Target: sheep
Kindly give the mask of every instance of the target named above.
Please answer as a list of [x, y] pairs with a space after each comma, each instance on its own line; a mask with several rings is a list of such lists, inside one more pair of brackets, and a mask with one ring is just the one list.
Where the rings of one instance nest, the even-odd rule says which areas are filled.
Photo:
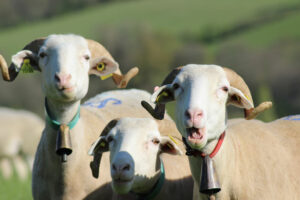
[[115, 193], [113, 199], [165, 199], [170, 198], [175, 200], [188, 199], [192, 199], [193, 191], [193, 181], [189, 170], [188, 161], [185, 156], [173, 156], [182, 154], [180, 147], [173, 142], [170, 136], [178, 136], [177, 130], [173, 121], [165, 120], [159, 123], [151, 118], [140, 118], [124, 117], [126, 118], [115, 119], [110, 122], [103, 130], [100, 136], [89, 151], [89, 155], [101, 154], [108, 151], [110, 152], [110, 168], [112, 180], [112, 188]]
[[12, 174], [12, 170], [11, 161], [14, 165], [17, 173], [20, 179], [23, 180], [28, 177], [28, 171], [31, 171], [34, 157], [37, 146], [44, 126], [44, 122], [40, 117], [33, 113], [28, 111], [22, 110], [11, 109], [11, 108], [0, 107], [0, 121], [1, 125], [0, 134], [0, 164], [2, 171], [3, 177], [6, 179], [10, 178]]
[[[163, 118], [163, 114], [157, 112], [158, 108], [163, 106], [170, 101], [176, 100], [176, 125], [186, 144], [192, 175], [197, 186], [202, 193], [198, 193], [198, 199], [212, 199], [241, 199], [245, 200], [264, 199], [300, 199], [300, 157], [298, 153], [300, 142], [300, 121], [280, 119], [267, 123], [257, 120], [248, 120], [242, 119], [226, 122], [226, 104], [231, 104], [245, 109], [245, 118], [250, 119], [271, 106], [271, 102], [265, 102], [256, 108], [254, 107], [250, 91], [246, 84], [240, 76], [232, 70], [214, 65], [203, 65], [189, 64], [170, 73], [162, 86], [157, 88], [150, 100], [157, 103], [155, 111], [144, 101], [143, 106], [153, 115], [159, 118]], [[219, 180], [219, 185], [214, 181], [216, 187], [206, 187], [204, 179], [207, 172], [212, 172], [214, 168]]]
[[[50, 35], [46, 38], [37, 39], [26, 45], [24, 49], [12, 57], [12, 63], [9, 68], [3, 57], [0, 60], [0, 65], [4, 80], [9, 81], [13, 81], [24, 66], [41, 72], [42, 76], [42, 87], [45, 98], [46, 122], [37, 150], [34, 162], [32, 178], [32, 193], [34, 199], [82, 199], [97, 188], [102, 184], [110, 181], [109, 176], [104, 177], [99, 181], [92, 176], [89, 170], [89, 164], [91, 159], [87, 154], [88, 149], [97, 136], [98, 131], [103, 127], [102, 123], [106, 123], [106, 119], [101, 119], [84, 107], [80, 107], [80, 101], [87, 94], [89, 80], [88, 75], [93, 74], [101, 77], [105, 77], [111, 73], [114, 80], [118, 87], [124, 87], [130, 79], [138, 72], [138, 68], [133, 68], [125, 75], [121, 74], [117, 63], [105, 48], [97, 42], [75, 35], [70, 34], [66, 35]], [[62, 156], [62, 161], [60, 158], [56, 153]], [[127, 105], [121, 105], [125, 109]], [[128, 112], [131, 111], [129, 106]], [[110, 109], [108, 105], [106, 109]]]

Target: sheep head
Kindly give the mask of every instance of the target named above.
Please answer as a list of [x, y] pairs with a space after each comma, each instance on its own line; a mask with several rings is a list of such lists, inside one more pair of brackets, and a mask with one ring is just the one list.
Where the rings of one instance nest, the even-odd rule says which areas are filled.
[[47, 97], [49, 97], [66, 101], [73, 101], [83, 98], [87, 91], [88, 87], [88, 75], [93, 74], [102, 77], [106, 77], [112, 73], [113, 78], [118, 87], [125, 87], [130, 79], [137, 74], [138, 70], [137, 68], [132, 68], [125, 76], [120, 72], [118, 63], [114, 60], [107, 50], [103, 46], [97, 42], [92, 40], [86, 39], [80, 36], [69, 34], [71, 35], [51, 35], [46, 38], [41, 38], [33, 41], [26, 45], [23, 50], [22, 50], [12, 57], [12, 63], [9, 68], [3, 57], [0, 55], [0, 66], [2, 70], [3, 79], [7, 81], [13, 81], [21, 70], [24, 64], [28, 64], [35, 70], [41, 71], [43, 83], [42, 82], [43, 89]]
[[[271, 102], [265, 102], [256, 108], [254, 108], [253, 102], [249, 88], [240, 76], [233, 71], [227, 68], [222, 68], [215, 65], [195, 65], [191, 64], [174, 70], [168, 77], [172, 77], [169, 79], [164, 81], [164, 85], [157, 89], [150, 99], [157, 104], [155, 108], [160, 107], [170, 101], [176, 100], [176, 123], [177, 127], [183, 136], [186, 137], [191, 146], [196, 148], [201, 149], [206, 145], [207, 141], [218, 137], [225, 130], [226, 124], [226, 105], [231, 104], [241, 108], [245, 109], [245, 118], [248, 119], [254, 118], [258, 114], [271, 106]], [[151, 111], [155, 114], [151, 108], [147, 107]]]
[[142, 188], [147, 191], [151, 189], [152, 185], [146, 184], [150, 177], [154, 177], [159, 171], [159, 153], [167, 153], [175, 155], [182, 153], [178, 146], [167, 136], [162, 136], [160, 132], [167, 130], [154, 120], [149, 118], [121, 118], [116, 121], [114, 120], [108, 124], [115, 124], [109, 128], [105, 128], [99, 139], [93, 144], [89, 152], [90, 155], [104, 152], [105, 151], [110, 151], [110, 159], [112, 182], [113, 190], [120, 194], [124, 194], [130, 191], [141, 193], [145, 191], [133, 191], [137, 188]]

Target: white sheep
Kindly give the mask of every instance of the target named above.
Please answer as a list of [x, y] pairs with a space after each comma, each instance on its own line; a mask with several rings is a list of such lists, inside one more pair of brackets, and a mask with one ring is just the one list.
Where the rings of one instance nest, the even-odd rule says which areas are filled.
[[172, 135], [176, 137], [179, 135], [174, 122], [170, 120], [156, 121], [150, 118], [119, 118], [111, 121], [102, 132], [101, 135], [88, 152], [92, 155], [101, 154], [108, 151], [110, 152], [110, 168], [112, 180], [112, 187], [115, 193], [113, 199], [165, 199], [169, 198], [175, 200], [192, 199], [193, 191], [193, 182], [189, 168], [187, 157], [183, 156], [173, 156], [182, 154], [180, 148], [171, 139]]
[[19, 110], [8, 108], [0, 107], [0, 121], [1, 125], [0, 132], [0, 165], [2, 172], [4, 178], [7, 179], [11, 177], [13, 170], [14, 166], [19, 177], [23, 180], [28, 177], [28, 172], [31, 171], [35, 154], [36, 149], [44, 126], [43, 120], [35, 114], [31, 112], [23, 110]]
[[[260, 199], [300, 199], [300, 157], [298, 152], [300, 144], [300, 121], [279, 119], [269, 123], [265, 123], [257, 120], [235, 120], [226, 124], [226, 105], [231, 104], [245, 109], [246, 118], [250, 119], [271, 105], [267, 101], [254, 109], [250, 92], [244, 80], [232, 70], [214, 65], [199, 65], [191, 64], [174, 70], [152, 96], [152, 101], [156, 102], [158, 107], [170, 101], [176, 100], [176, 125], [182, 136], [186, 141], [190, 164], [193, 177], [200, 190], [210, 195], [211, 200], [215, 197], [222, 200], [233, 199], [253, 200]], [[213, 163], [215, 168], [215, 173], [219, 178], [220, 188], [215, 186], [215, 190], [203, 190], [204, 182], [200, 183], [200, 175], [203, 181], [205, 173], [200, 167], [213, 169]], [[152, 114], [162, 116], [151, 109], [146, 107]], [[200, 199], [207, 199], [207, 195], [200, 193]]]
[[[33, 170], [32, 191], [34, 199], [82, 199], [97, 188], [102, 184], [110, 181], [109, 175], [103, 177], [100, 181], [94, 178], [90, 173], [89, 166], [91, 159], [87, 154], [89, 148], [93, 141], [97, 138], [99, 131], [111, 118], [107, 115], [107, 119], [102, 121], [97, 116], [87, 109], [80, 107], [80, 101], [86, 94], [88, 90], [89, 74], [94, 74], [103, 77], [112, 73], [113, 78], [119, 87], [126, 86], [127, 82], [138, 72], [137, 68], [132, 69], [125, 76], [121, 75], [117, 64], [106, 49], [97, 42], [74, 35], [51, 35], [46, 38], [38, 39], [30, 43], [21, 51], [12, 57], [12, 64], [8, 67], [2, 56], [0, 59], [0, 66], [2, 70], [3, 78], [8, 81], [14, 80], [19, 72], [23, 68], [31, 68], [41, 71], [42, 79], [42, 87], [45, 98], [45, 106], [47, 114], [46, 126], [41, 137], [35, 158]], [[66, 155], [69, 154], [67, 162], [61, 162], [61, 158], [56, 154], [56, 150], [62, 156], [64, 161]], [[105, 109], [110, 109], [108, 105]], [[126, 104], [122, 107], [127, 108]]]

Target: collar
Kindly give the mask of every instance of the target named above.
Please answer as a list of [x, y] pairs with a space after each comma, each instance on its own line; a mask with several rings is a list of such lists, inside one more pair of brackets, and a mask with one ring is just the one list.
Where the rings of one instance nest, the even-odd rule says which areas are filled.
[[[201, 151], [194, 149], [191, 147], [189, 145], [186, 140], [186, 138], [182, 137], [182, 139], [186, 147], [186, 155], [188, 156], [192, 156], [197, 157], [199, 156], [204, 157], [207, 155]], [[209, 155], [210, 158], [213, 158], [218, 152], [224, 140], [225, 134], [225, 130], [220, 136], [218, 140], [218, 142], [213, 151]]]
[[[59, 130], [59, 128], [61, 124], [61, 123], [51, 118], [47, 102], [47, 100], [45, 97], [45, 105], [46, 115], [46, 119], [55, 130]], [[75, 116], [74, 117], [67, 125], [71, 131], [72, 128], [74, 128], [78, 121], [80, 117], [80, 106], [79, 104], [78, 110]]]
[[156, 183], [149, 193], [145, 194], [136, 194], [136, 195], [138, 199], [139, 200], [151, 200], [155, 198], [160, 192], [163, 186], [165, 179], [165, 171], [164, 166], [162, 161], [161, 160], [160, 174], [161, 172], [159, 180]]

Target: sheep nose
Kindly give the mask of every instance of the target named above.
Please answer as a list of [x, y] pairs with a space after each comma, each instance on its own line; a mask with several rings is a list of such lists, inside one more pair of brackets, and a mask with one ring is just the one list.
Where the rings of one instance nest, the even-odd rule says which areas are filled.
[[131, 167], [129, 163], [113, 163], [112, 166], [112, 171], [116, 172], [114, 173], [120, 175], [129, 171], [130, 171]]
[[185, 112], [186, 119], [192, 122], [192, 124], [197, 126], [198, 125], [200, 124], [204, 114], [203, 115], [203, 110], [201, 109], [187, 109]]
[[71, 79], [72, 75], [71, 77], [71, 74], [56, 73], [55, 76], [55, 80], [59, 85], [64, 86], [68, 84]]

